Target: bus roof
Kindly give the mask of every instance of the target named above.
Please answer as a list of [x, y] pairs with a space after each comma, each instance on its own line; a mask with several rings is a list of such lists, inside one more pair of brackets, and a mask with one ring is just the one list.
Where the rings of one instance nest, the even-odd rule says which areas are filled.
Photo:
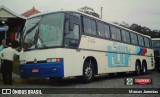
[[160, 38], [152, 38], [152, 40], [160, 40]]
[[112, 25], [116, 26], [117, 27], [122, 28], [122, 29], [130, 31], [135, 33], [146, 37], [151, 38], [150, 36], [142, 34], [132, 30], [118, 25], [107, 21], [107, 22], [103, 19], [98, 18], [93, 16], [79, 11], [75, 11], [67, 10], [66, 11], [62, 10], [64, 11], [59, 11], [49, 12], [45, 12], [36, 14], [29, 17], [27, 18], [29, 19], [34, 17], [41, 16], [53, 13], [65, 12], [69, 12], [81, 14], [95, 19], [109, 24]]

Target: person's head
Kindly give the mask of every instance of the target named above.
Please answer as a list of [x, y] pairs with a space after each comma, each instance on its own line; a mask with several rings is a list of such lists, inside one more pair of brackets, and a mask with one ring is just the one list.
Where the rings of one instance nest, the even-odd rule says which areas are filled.
[[4, 38], [2, 41], [2, 45], [6, 45], [6, 40]]
[[12, 47], [12, 43], [10, 43], [9, 42], [8, 47]]

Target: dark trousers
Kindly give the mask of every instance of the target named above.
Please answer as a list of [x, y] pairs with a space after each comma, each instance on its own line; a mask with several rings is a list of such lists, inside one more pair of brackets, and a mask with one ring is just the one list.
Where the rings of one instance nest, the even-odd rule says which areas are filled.
[[12, 71], [13, 65], [13, 61], [5, 60], [4, 59], [1, 67], [3, 80], [4, 84], [12, 85]]
[[2, 60], [0, 58], [0, 74], [2, 71], [1, 70]]

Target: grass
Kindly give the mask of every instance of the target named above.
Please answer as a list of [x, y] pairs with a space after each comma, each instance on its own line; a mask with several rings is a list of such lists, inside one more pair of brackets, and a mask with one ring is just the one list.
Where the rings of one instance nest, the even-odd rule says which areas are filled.
[[13, 72], [19, 75], [20, 75], [19, 67], [20, 63], [19, 60], [19, 56], [14, 56], [13, 67]]

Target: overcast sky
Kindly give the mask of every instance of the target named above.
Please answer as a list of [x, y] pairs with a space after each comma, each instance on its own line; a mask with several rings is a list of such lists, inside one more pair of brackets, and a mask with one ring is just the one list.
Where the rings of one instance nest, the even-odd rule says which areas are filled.
[[76, 10], [81, 7], [86, 6], [92, 7], [96, 12], [100, 14], [100, 8], [103, 7], [103, 19], [110, 22], [118, 22], [122, 23], [123, 21], [130, 24], [135, 23], [140, 25], [145, 26], [152, 29], [153, 30], [155, 29], [160, 30], [160, 0], [0, 0], [0, 5], [4, 5], [9, 8], [13, 11], [18, 14], [21, 14], [35, 6], [35, 8], [42, 12], [47, 12], [64, 9], [71, 10]]

